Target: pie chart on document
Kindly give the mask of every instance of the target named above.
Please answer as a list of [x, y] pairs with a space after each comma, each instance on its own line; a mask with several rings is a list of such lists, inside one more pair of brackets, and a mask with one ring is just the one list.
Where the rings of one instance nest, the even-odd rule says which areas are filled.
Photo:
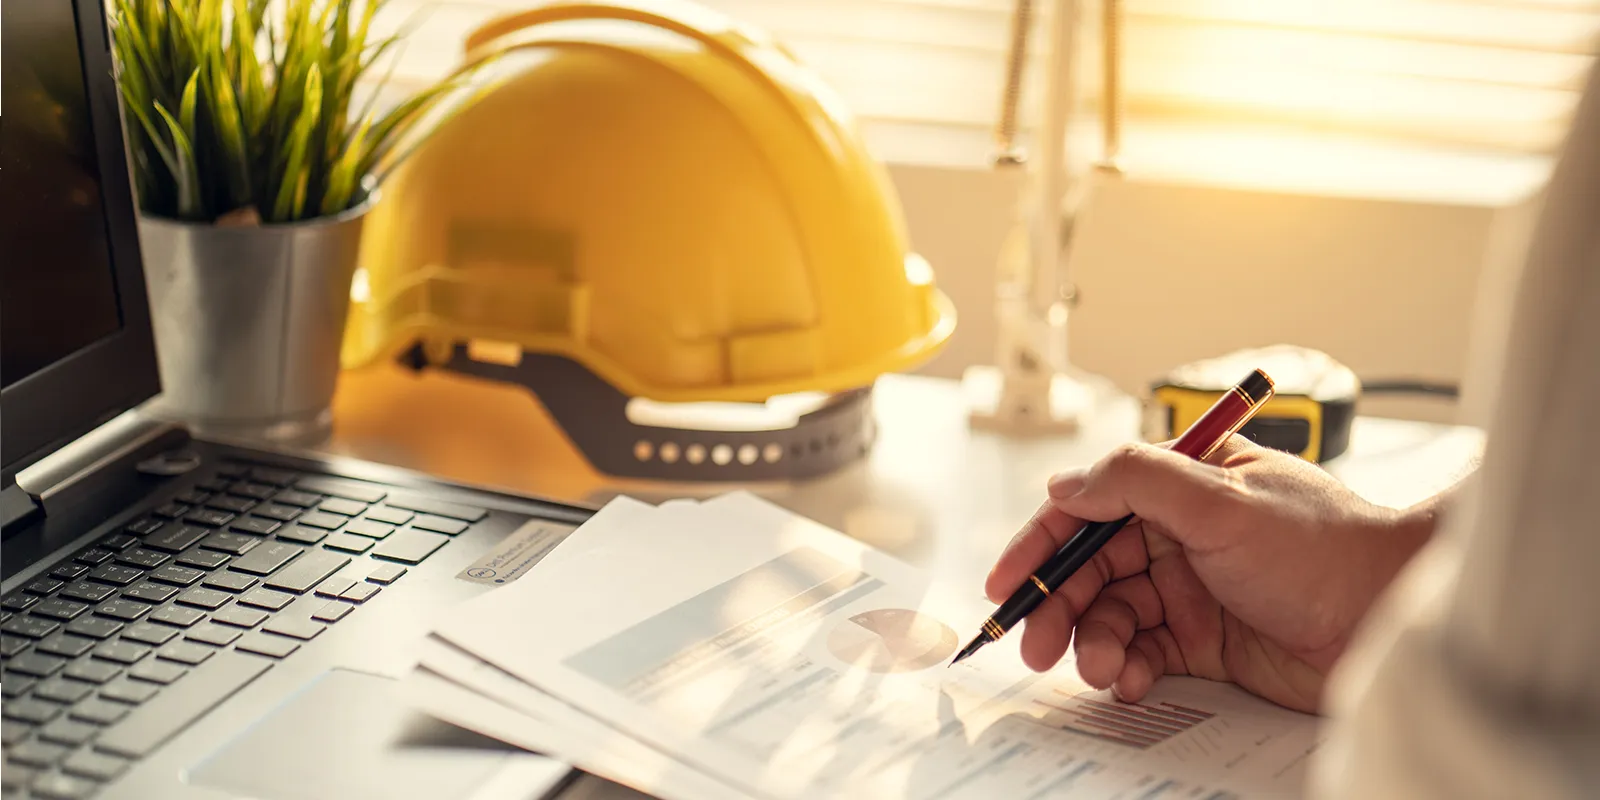
[[938, 619], [912, 610], [887, 608], [864, 611], [840, 621], [828, 634], [827, 647], [836, 658], [855, 667], [881, 673], [917, 671], [937, 665], [952, 657], [958, 645], [957, 633]]

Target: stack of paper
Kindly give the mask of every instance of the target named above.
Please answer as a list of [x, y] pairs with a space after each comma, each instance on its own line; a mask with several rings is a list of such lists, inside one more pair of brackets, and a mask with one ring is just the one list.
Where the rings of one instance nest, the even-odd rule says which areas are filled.
[[556, 758], [663, 800], [823, 797], [930, 798], [1219, 798], [1297, 795], [1306, 757], [1318, 743], [1317, 721], [1250, 697], [1231, 686], [1184, 678], [1164, 679], [1140, 704], [1125, 704], [1082, 683], [1071, 662], [1037, 675], [1021, 664], [1014, 634], [951, 669], [947, 663], [990, 610], [931, 584], [923, 573], [872, 548], [742, 492], [699, 503], [674, 502], [655, 507], [625, 498], [610, 503], [524, 577], [457, 607], [434, 632], [407, 687], [418, 706], [449, 721]]

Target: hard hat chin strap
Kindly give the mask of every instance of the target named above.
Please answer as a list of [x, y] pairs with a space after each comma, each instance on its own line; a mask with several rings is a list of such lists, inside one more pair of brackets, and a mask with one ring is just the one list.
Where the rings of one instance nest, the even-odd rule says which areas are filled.
[[[465, 344], [456, 344], [448, 359], [433, 366], [466, 375], [523, 386], [532, 391], [595, 469], [617, 477], [694, 482], [748, 482], [798, 480], [828, 474], [865, 456], [876, 438], [870, 387], [834, 394], [820, 407], [799, 416], [791, 428], [760, 430], [703, 430], [638, 424], [628, 417], [629, 397], [575, 360], [547, 353], [525, 352], [515, 365], [473, 359]], [[429, 363], [415, 348], [400, 361], [419, 371]]]

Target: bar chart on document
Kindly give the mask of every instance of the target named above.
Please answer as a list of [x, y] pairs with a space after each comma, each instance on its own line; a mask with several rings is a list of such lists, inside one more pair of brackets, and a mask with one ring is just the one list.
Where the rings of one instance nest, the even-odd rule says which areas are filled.
[[1244, 696], [1233, 687], [1185, 678], [1164, 680], [1139, 704], [1123, 703], [1082, 683], [1071, 663], [1039, 675], [1020, 665], [1013, 636], [954, 668], [945, 667], [961, 642], [956, 625], [924, 596], [905, 593], [859, 568], [802, 547], [573, 656], [566, 663], [743, 762], [735, 780], [761, 785], [764, 795], [901, 797], [916, 800], [1004, 797], [1040, 799], [1077, 797], [1223, 800], [1298, 794], [1305, 758], [1316, 745], [1313, 719]]

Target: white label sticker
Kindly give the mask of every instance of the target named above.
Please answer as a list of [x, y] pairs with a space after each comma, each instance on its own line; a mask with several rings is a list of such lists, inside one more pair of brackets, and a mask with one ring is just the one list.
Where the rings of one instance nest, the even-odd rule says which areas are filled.
[[456, 577], [461, 580], [488, 585], [501, 585], [510, 583], [535, 566], [570, 534], [574, 528], [540, 520], [530, 520], [504, 539], [493, 548], [460, 572]]

